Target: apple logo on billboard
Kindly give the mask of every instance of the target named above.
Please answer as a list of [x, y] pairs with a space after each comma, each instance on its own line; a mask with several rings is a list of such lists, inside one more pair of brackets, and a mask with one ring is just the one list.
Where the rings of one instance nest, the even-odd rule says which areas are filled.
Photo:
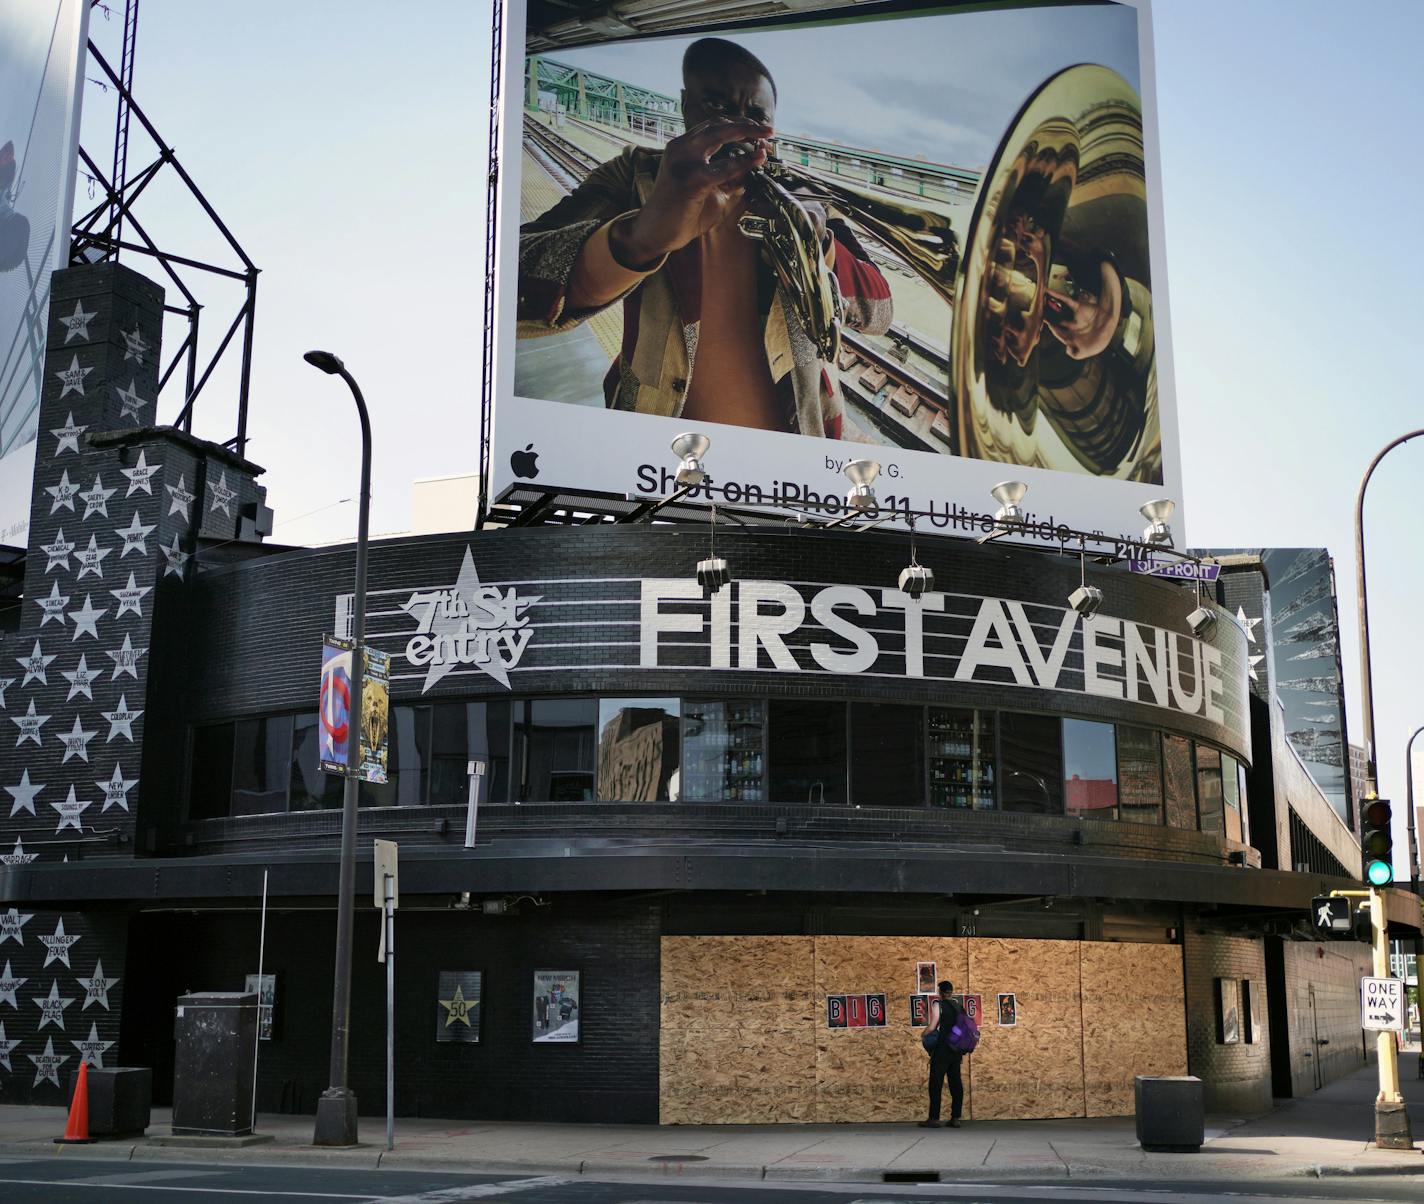
[[534, 451], [532, 442], [522, 450], [518, 450], [512, 453], [510, 460], [511, 468], [515, 475], [522, 478], [535, 478], [538, 474], [538, 453]]

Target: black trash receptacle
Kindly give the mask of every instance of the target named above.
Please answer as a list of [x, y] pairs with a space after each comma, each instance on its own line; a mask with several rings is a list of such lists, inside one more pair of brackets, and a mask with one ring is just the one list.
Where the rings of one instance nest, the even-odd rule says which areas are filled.
[[1136, 1076], [1135, 1081], [1136, 1133], [1141, 1149], [1157, 1152], [1197, 1152], [1204, 1141], [1204, 1096], [1202, 1080], [1192, 1076], [1164, 1077]]
[[[99, 1137], [141, 1136], [149, 1125], [152, 1093], [152, 1071], [148, 1068], [98, 1068], [91, 1066], [88, 1073], [88, 1115], [90, 1136]], [[72, 1102], [78, 1079], [77, 1068], [70, 1076], [66, 1102]]]
[[212, 992], [179, 996], [175, 1020], [175, 1058], [172, 1127], [174, 1135], [241, 1136], [252, 1133], [253, 1074], [258, 1018], [257, 994]]

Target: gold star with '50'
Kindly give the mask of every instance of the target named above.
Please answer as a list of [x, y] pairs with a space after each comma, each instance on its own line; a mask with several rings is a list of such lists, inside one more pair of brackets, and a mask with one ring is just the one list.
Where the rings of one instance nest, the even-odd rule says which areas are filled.
[[457, 985], [452, 998], [448, 1000], [439, 1000], [439, 1005], [447, 1010], [446, 1028], [458, 1022], [470, 1027], [470, 1014], [471, 1008], [478, 1005], [478, 999], [470, 1001], [465, 1000], [461, 985]]

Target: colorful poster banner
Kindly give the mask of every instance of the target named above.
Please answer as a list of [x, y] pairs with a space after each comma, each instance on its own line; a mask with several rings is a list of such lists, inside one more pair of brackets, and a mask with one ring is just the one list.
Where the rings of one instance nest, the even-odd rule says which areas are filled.
[[323, 639], [319, 700], [319, 743], [318, 758], [321, 769], [329, 773], [345, 776], [349, 762], [352, 643], [329, 636]]

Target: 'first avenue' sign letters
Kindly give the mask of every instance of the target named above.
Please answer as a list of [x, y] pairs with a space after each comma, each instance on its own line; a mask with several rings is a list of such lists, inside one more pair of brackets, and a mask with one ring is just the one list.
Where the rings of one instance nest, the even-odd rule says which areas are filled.
[[[468, 546], [455, 582], [416, 583], [370, 594], [367, 640], [392, 653], [392, 683], [411, 682], [423, 694], [447, 678], [480, 675], [510, 690], [512, 673], [527, 674], [527, 687], [538, 689], [539, 675], [589, 670], [708, 670], [872, 676], [1083, 694], [1166, 710], [1228, 728], [1247, 746], [1245, 645], [1233, 624], [1219, 624], [1214, 642], [1102, 612], [1086, 619], [1065, 605], [944, 591], [913, 599], [896, 589], [846, 584], [741, 580], [710, 597], [690, 578], [598, 578], [482, 583]], [[337, 599], [338, 631], [350, 610], [349, 596]]]

